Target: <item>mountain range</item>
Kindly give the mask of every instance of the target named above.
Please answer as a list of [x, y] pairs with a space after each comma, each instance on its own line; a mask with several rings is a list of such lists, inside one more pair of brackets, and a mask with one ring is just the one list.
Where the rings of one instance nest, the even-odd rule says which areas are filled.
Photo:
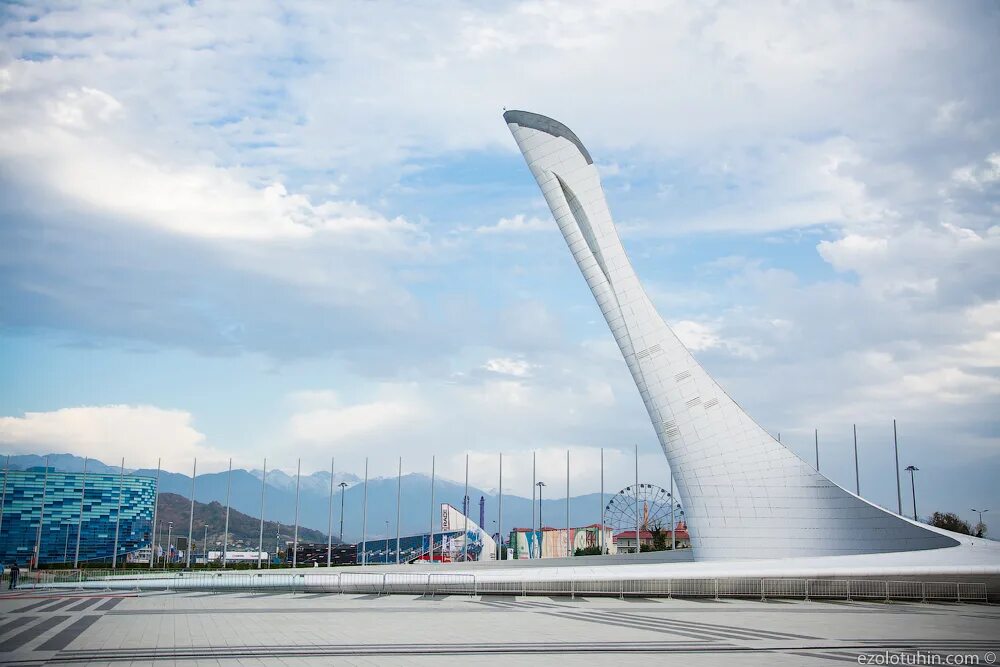
[[[186, 538], [189, 531], [190, 499], [173, 493], [159, 493], [157, 519], [159, 535], [156, 541], [160, 544], [166, 544], [169, 535], [171, 544], [178, 544], [177, 538]], [[195, 501], [192, 537], [196, 545], [196, 553], [201, 552], [206, 538], [210, 549], [220, 549], [225, 531], [225, 505], [216, 501], [206, 504]], [[231, 550], [256, 549], [260, 542], [260, 518], [231, 509], [229, 519], [229, 542]], [[282, 544], [293, 539], [295, 526], [269, 521], [264, 524], [264, 551], [273, 552], [276, 539]], [[299, 542], [326, 543], [328, 537], [321, 531], [300, 527], [298, 533]], [[172, 536], [168, 527], [172, 523]]]
[[[402, 477], [401, 535], [425, 533], [430, 529], [432, 514], [430, 503], [430, 477], [413, 472]], [[300, 486], [299, 525], [327, 534], [330, 500], [330, 471], [321, 471], [302, 476]], [[396, 478], [376, 478], [368, 481], [367, 539], [385, 538], [387, 520], [390, 536], [395, 536]], [[295, 477], [280, 471], [268, 470], [264, 514], [266, 520], [292, 525], [295, 519]], [[335, 486], [343, 481], [349, 485], [344, 492], [344, 542], [355, 542], [361, 540], [364, 490], [359, 478], [351, 474], [339, 472], [334, 475]], [[230, 507], [251, 517], [260, 517], [261, 473], [256, 470], [233, 469]], [[198, 503], [226, 502], [227, 472], [197, 474], [194, 497]], [[570, 498], [570, 523], [575, 526], [588, 525], [600, 521], [600, 494], [585, 494]], [[529, 527], [532, 519], [532, 499], [504, 493], [503, 502], [505, 532], [514, 526]], [[498, 500], [497, 493], [470, 486], [471, 518], [478, 522], [480, 496], [486, 500], [486, 529], [492, 533], [496, 531]], [[461, 509], [465, 484], [437, 477], [434, 490], [435, 505], [446, 502]], [[172, 493], [190, 499], [191, 477], [181, 473], [161, 471], [159, 493]], [[566, 499], [543, 500], [542, 512], [546, 525], [561, 527], [566, 523]], [[49, 467], [69, 472], [82, 472], [84, 458], [70, 454], [49, 454]], [[10, 457], [10, 467], [15, 470], [44, 465], [45, 456], [36, 455], [15, 455]], [[340, 533], [340, 489], [337, 488], [333, 501], [332, 531], [336, 539]], [[120, 469], [90, 458], [87, 465], [90, 472], [117, 473]], [[156, 469], [126, 469], [126, 474], [155, 477]], [[437, 530], [440, 511], [435, 507], [433, 517]], [[222, 533], [222, 526], [209, 525], [209, 531]]]

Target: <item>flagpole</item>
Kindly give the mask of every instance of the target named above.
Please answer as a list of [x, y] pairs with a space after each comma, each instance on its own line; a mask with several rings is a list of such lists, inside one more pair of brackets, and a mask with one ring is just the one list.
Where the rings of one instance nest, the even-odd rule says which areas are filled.
[[195, 485], [197, 461], [195, 457], [193, 466], [191, 492], [190, 514], [189, 519], [189, 526], [186, 565], [189, 569], [191, 565], [191, 558], [193, 535], [193, 521], [195, 505]]
[[[261, 481], [260, 525], [259, 532], [258, 559], [258, 568], [259, 570], [262, 566], [264, 523], [265, 492], [267, 468], [266, 467], [266, 456], [263, 462], [263, 467]], [[207, 564], [207, 542], [205, 546], [206, 552], [206, 566]]]
[[[74, 569], [78, 569], [81, 541], [81, 537], [85, 500], [85, 491], [87, 475], [87, 469], [89, 458], [85, 457], [81, 482], [80, 511], [78, 519], [78, 527], [74, 563]], [[151, 529], [151, 539], [150, 568], [152, 569], [154, 560], [153, 555], [153, 544], [155, 536], [156, 516], [156, 512], [159, 488], [160, 466], [160, 462], [158, 459], [157, 480], [157, 488], [154, 503], [154, 514], [153, 523]]]

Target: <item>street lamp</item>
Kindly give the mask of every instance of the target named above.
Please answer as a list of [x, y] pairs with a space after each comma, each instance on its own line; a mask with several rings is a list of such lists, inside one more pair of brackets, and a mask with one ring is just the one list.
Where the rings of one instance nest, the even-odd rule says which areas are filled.
[[386, 526], [385, 535], [385, 563], [388, 564], [389, 560], [388, 561], [389, 547], [389, 520], [385, 520], [385, 528]]
[[539, 558], [542, 558], [542, 550], [541, 545], [543, 521], [542, 520], [542, 491], [546, 484], [542, 481], [540, 481], [535, 484], [538, 488], [538, 533], [536, 537], [536, 541], [538, 549]]
[[913, 502], [914, 514], [914, 520], [918, 521], [915, 497], [915, 490], [914, 473], [920, 469], [912, 465], [910, 465], [905, 468], [905, 471], [909, 472], [911, 477], [911, 489]]
[[978, 509], [972, 508], [971, 511], [978, 513], [979, 517], [979, 521], [977, 526], [984, 526], [983, 522], [982, 515], [990, 510], [988, 509]]

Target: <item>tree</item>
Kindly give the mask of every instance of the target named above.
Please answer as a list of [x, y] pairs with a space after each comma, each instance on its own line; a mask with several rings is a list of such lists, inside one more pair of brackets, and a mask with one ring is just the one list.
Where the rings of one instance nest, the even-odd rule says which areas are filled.
[[981, 538], [985, 536], [987, 532], [987, 528], [986, 524], [982, 522], [978, 522], [973, 530], [974, 535]]
[[931, 516], [930, 525], [962, 534], [971, 535], [972, 533], [969, 523], [963, 520], [953, 513], [948, 513], [936, 512]]
[[652, 538], [652, 551], [663, 551], [667, 549], [667, 543], [666, 534], [661, 525], [653, 525], [651, 532]]

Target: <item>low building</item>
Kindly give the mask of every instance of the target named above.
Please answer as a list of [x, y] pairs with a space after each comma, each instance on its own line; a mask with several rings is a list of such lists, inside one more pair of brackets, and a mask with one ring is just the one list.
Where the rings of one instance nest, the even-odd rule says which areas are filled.
[[[679, 521], [676, 527], [675, 537], [677, 548], [690, 548], [691, 546], [690, 536], [687, 529], [685, 521]], [[669, 532], [667, 534], [667, 541], [670, 542], [671, 536]]]
[[509, 548], [510, 558], [517, 559], [565, 557], [583, 550], [597, 551], [610, 554], [617, 553], [611, 527], [595, 523], [587, 526], [571, 528], [544, 527], [540, 530], [529, 528], [516, 528], [511, 531], [509, 538]]
[[[671, 547], [676, 539], [676, 548], [690, 548], [690, 537], [685, 522], [679, 521], [673, 533], [669, 530], [661, 531], [667, 548]], [[636, 553], [636, 530], [623, 530], [613, 536], [619, 553]], [[640, 527], [639, 534], [639, 540], [640, 548], [645, 547], [651, 549], [655, 547], [655, 532]]]
[[121, 560], [150, 546], [153, 509], [156, 493], [156, 480], [151, 477], [105, 473], [60, 472], [50, 467], [33, 467], [23, 471], [9, 470], [0, 474], [0, 560], [4, 563], [17, 562], [22, 565], [36, 562], [35, 551], [38, 545], [37, 564], [74, 563], [79, 541], [79, 561], [84, 562], [110, 562], [117, 536], [117, 557]]
[[[461, 511], [447, 503], [441, 503], [441, 531], [433, 533], [433, 542], [429, 533], [400, 536], [398, 543], [394, 535], [369, 538], [358, 543], [333, 545], [330, 556], [330, 565], [412, 563], [420, 561], [455, 562], [465, 559], [472, 561], [496, 559], [496, 542], [480, 528], [478, 524], [465, 516]], [[327, 543], [312, 544], [299, 543], [295, 555], [296, 565], [327, 565]], [[291, 563], [292, 546], [289, 542], [283, 562]]]
[[[622, 531], [614, 535], [614, 541], [617, 547], [618, 553], [637, 553], [636, 542], [636, 532], [634, 529]], [[647, 530], [639, 530], [639, 540], [640, 548], [644, 546], [651, 547], [653, 543], [653, 533]]]

